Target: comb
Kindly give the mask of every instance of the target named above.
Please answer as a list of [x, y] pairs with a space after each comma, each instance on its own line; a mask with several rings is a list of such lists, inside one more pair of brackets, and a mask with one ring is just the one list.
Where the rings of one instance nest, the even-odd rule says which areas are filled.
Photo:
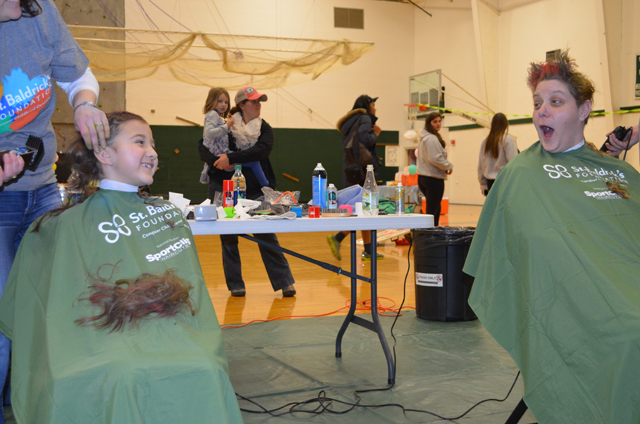
[[351, 214], [349, 210], [347, 209], [321, 209], [321, 216], [324, 217], [349, 217]]
[[270, 204], [261, 204], [261, 205], [249, 211], [248, 213], [250, 216], [257, 215], [268, 215], [273, 213], [272, 209]]

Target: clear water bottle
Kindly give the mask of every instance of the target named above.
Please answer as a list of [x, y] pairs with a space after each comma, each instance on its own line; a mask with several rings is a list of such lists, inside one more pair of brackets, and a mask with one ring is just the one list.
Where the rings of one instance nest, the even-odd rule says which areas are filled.
[[367, 168], [366, 176], [362, 191], [362, 204], [364, 216], [378, 216], [378, 208], [379, 190], [375, 178], [372, 164], [369, 164]]
[[239, 199], [246, 199], [246, 180], [244, 176], [241, 171], [242, 167], [241, 165], [235, 165], [235, 172], [232, 178], [233, 184], [233, 199], [234, 206], [237, 205]]
[[396, 214], [401, 215], [404, 213], [405, 203], [405, 190], [401, 183], [397, 183], [399, 184], [396, 186], [395, 195], [396, 193], [395, 202], [395, 206]]
[[327, 207], [327, 174], [321, 163], [318, 163], [312, 174], [312, 186], [313, 206], [319, 206], [324, 209], [328, 208]]
[[61, 184], [58, 184], [58, 188], [61, 201], [62, 205], [66, 206], [69, 205], [69, 194], [65, 185]]
[[327, 189], [328, 195], [328, 209], [338, 209], [337, 192], [337, 190], [334, 184], [329, 184], [328, 191]]

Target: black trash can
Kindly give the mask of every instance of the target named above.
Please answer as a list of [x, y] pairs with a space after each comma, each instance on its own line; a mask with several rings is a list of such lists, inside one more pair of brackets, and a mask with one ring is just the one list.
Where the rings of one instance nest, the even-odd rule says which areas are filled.
[[476, 227], [437, 227], [429, 229], [423, 229], [414, 231], [414, 262], [415, 266], [416, 310], [418, 318], [435, 321], [468, 321], [478, 319], [467, 303], [473, 279], [462, 271]]

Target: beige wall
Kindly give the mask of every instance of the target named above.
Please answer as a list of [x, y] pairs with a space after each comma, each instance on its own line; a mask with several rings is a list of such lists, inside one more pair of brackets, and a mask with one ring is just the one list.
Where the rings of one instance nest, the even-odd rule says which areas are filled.
[[[351, 65], [337, 72], [324, 74], [312, 82], [273, 90], [265, 90], [270, 100], [263, 106], [262, 117], [275, 127], [290, 128], [333, 128], [340, 117], [350, 110], [356, 98], [363, 93], [380, 98], [377, 104], [380, 127], [389, 130], [403, 129], [405, 112], [403, 107], [408, 89], [408, 78], [413, 73], [414, 6], [400, 3], [365, 0], [236, 0], [232, 2], [216, 2], [230, 33], [234, 34], [327, 39], [339, 40], [345, 38], [355, 41], [375, 42], [374, 50]], [[202, 109], [209, 87], [192, 87], [176, 83], [163, 83], [147, 80], [128, 82], [127, 87], [127, 104], [129, 108], [143, 114], [152, 124], [182, 125], [176, 115], [199, 123], [203, 121]], [[205, 6], [209, 1], [189, 0], [188, 7], [183, 5], [172, 11], [173, 16], [191, 30], [216, 33], [227, 32], [216, 12]], [[365, 30], [333, 29], [333, 6], [365, 9]], [[139, 19], [135, 2], [127, 1], [127, 26], [147, 25]], [[157, 0], [157, 4], [168, 8], [175, 0]], [[184, 29], [172, 24], [165, 17], [164, 21], [172, 30]]]
[[[640, 105], [633, 95], [636, 54], [640, 54], [640, 27], [637, 23], [640, 5], [633, 0], [488, 0], [500, 13], [497, 20], [475, 21], [470, 0], [437, 0], [417, 3], [432, 13], [433, 18], [408, 3], [365, 0], [235, 0], [231, 2], [216, 2], [219, 11], [207, 0], [155, 0], [159, 5], [190, 30], [218, 33], [354, 40], [376, 43], [373, 51], [343, 70], [322, 75], [316, 80], [305, 84], [267, 91], [269, 101], [263, 110], [263, 117], [275, 127], [290, 128], [330, 128], [349, 109], [357, 96], [364, 93], [380, 97], [377, 104], [380, 127], [399, 132], [403, 149], [415, 148], [413, 144], [402, 139], [402, 134], [413, 125], [406, 118], [404, 103], [408, 101], [408, 78], [412, 75], [439, 69], [473, 96], [486, 101], [485, 86], [478, 57], [488, 58], [498, 63], [483, 64], [497, 67], [496, 110], [509, 115], [531, 115], [531, 94], [526, 86], [526, 72], [529, 62], [543, 60], [546, 51], [569, 47], [581, 70], [594, 80], [597, 90], [594, 109], [606, 109]], [[143, 115], [153, 124], [184, 125], [176, 116], [198, 122], [203, 121], [201, 110], [208, 88], [149, 80], [127, 82], [127, 108]], [[445, 188], [450, 202], [482, 204], [476, 171], [479, 146], [488, 129], [445, 132], [448, 139], [455, 139], [455, 146], [449, 145], [450, 158], [456, 167]], [[600, 145], [613, 126], [637, 124], [639, 114], [591, 119], [586, 128], [586, 139]], [[365, 30], [333, 29], [333, 6], [360, 8], [365, 10]], [[491, 48], [476, 43], [474, 25], [488, 25], [496, 21], [497, 53], [479, 56], [478, 48]], [[462, 100], [474, 101], [450, 81], [443, 79], [447, 94], [446, 106], [455, 110], [476, 111], [480, 109]], [[511, 126], [511, 131], [522, 151], [538, 139], [532, 124]], [[127, 26], [133, 28], [148, 28], [134, 0], [126, 0]], [[154, 21], [164, 29], [185, 30], [160, 13], [152, 13]], [[470, 122], [458, 116], [447, 116], [445, 126], [464, 125]], [[493, 12], [478, 0], [479, 16], [491, 16]], [[629, 153], [628, 161], [638, 167], [638, 147]], [[155, 9], [149, 4], [141, 0], [150, 14]], [[608, 43], [603, 44], [605, 32], [610, 33]], [[604, 24], [610, 31], [598, 30]], [[414, 123], [417, 131], [423, 123]]]

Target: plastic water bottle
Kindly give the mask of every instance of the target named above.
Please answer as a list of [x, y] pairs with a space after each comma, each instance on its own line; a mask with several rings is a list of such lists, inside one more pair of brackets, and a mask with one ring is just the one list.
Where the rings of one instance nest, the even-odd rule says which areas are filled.
[[329, 184], [328, 191], [328, 203], [328, 209], [338, 209], [337, 192], [337, 190], [334, 184]]
[[313, 206], [319, 206], [324, 209], [328, 208], [327, 207], [327, 174], [321, 163], [318, 163], [312, 174], [312, 186]]
[[70, 201], [69, 198], [69, 194], [65, 185], [59, 184], [58, 186], [61, 203], [65, 206], [69, 205]]
[[398, 183], [398, 184], [395, 191], [396, 193], [395, 204], [396, 214], [400, 215], [404, 213], [405, 203], [405, 190], [401, 183]]
[[235, 165], [235, 172], [232, 178], [233, 184], [233, 189], [234, 193], [233, 195], [233, 199], [234, 206], [237, 205], [239, 199], [246, 199], [246, 180], [244, 176], [241, 171], [242, 167], [241, 165]]
[[378, 216], [378, 208], [379, 190], [375, 178], [372, 164], [367, 165], [367, 171], [362, 193], [362, 204], [364, 216]]

